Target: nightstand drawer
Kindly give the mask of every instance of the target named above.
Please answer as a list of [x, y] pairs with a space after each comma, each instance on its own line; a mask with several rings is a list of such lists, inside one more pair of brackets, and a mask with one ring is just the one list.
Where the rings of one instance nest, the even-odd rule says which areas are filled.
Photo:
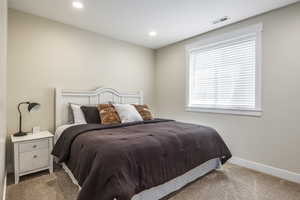
[[23, 143], [19, 144], [19, 151], [20, 153], [27, 152], [35, 151], [39, 149], [48, 149], [49, 142], [48, 139], [44, 140], [39, 140]]
[[34, 170], [41, 168], [46, 167], [49, 165], [49, 154], [48, 149], [42, 149], [38, 150], [29, 152], [21, 153], [19, 158], [20, 160], [19, 165], [19, 169], [21, 173], [29, 171]]

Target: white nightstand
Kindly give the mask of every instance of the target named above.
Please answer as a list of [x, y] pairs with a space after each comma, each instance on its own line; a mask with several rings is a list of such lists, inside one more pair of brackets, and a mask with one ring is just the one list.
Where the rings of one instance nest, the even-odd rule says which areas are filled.
[[53, 157], [51, 153], [53, 146], [53, 135], [48, 131], [41, 131], [40, 133], [30, 134], [23, 136], [19, 137], [15, 137], [11, 134], [11, 139], [13, 144], [14, 156], [14, 164], [15, 184], [19, 183], [19, 177], [28, 174], [48, 169], [51, 174], [53, 171]]

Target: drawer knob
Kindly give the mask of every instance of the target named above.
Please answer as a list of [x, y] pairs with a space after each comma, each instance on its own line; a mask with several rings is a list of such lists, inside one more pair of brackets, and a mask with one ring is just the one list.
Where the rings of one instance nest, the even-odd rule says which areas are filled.
[[38, 145], [33, 145], [33, 148], [36, 148], [37, 146]]
[[34, 155], [33, 158], [37, 158], [37, 155]]

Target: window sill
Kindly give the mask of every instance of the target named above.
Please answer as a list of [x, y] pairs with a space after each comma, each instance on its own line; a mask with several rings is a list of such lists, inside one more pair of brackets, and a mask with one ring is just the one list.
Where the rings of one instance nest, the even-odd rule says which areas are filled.
[[210, 113], [223, 114], [236, 115], [253, 116], [259, 117], [262, 115], [262, 111], [260, 110], [248, 110], [230, 109], [212, 108], [207, 108], [191, 106], [186, 106], [185, 109], [186, 111], [191, 112], [197, 112]]

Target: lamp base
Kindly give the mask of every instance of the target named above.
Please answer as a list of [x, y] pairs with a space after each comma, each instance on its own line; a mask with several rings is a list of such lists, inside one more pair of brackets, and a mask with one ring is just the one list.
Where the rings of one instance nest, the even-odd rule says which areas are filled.
[[25, 132], [19, 132], [12, 135], [16, 136], [14, 137], [18, 137], [27, 135], [27, 133]]

